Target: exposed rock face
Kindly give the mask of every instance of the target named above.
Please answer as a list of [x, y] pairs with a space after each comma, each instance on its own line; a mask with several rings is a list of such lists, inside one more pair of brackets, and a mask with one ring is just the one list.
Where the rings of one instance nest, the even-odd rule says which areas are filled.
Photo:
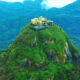
[[31, 67], [32, 66], [32, 62], [30, 60], [26, 59], [24, 59], [21, 65], [22, 68]]
[[32, 44], [31, 43], [31, 47], [36, 47], [37, 45], [37, 40], [38, 40], [36, 36]]
[[73, 55], [72, 59], [73, 57], [73, 63], [78, 65], [79, 63], [80, 65], [80, 54], [76, 54], [78, 55]]
[[44, 62], [40, 64], [36, 64], [35, 67], [36, 70], [39, 70], [45, 66], [45, 63]]
[[54, 50], [51, 50], [47, 52], [46, 53], [48, 60], [54, 60], [54, 56], [55, 52]]
[[64, 53], [65, 53], [68, 61], [71, 62], [72, 62], [72, 55], [69, 49], [68, 43], [66, 43], [66, 45], [64, 49]]
[[21, 67], [23, 68], [27, 67], [27, 60], [26, 59], [22, 62]]
[[78, 53], [73, 53], [69, 50], [69, 46], [67, 42], [66, 41], [66, 45], [64, 49], [64, 53], [65, 53], [67, 57], [67, 61], [71, 62], [75, 64], [79, 64], [80, 60], [80, 54]]

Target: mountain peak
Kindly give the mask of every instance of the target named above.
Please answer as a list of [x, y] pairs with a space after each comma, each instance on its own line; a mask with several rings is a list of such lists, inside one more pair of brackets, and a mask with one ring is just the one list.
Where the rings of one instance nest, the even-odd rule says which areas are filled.
[[[72, 63], [77, 64], [79, 63], [80, 59], [79, 60], [80, 55], [78, 49], [73, 46], [70, 40], [66, 34], [60, 27], [53, 23], [51, 20], [49, 24], [48, 21], [46, 18], [40, 17], [41, 18], [36, 18], [32, 19], [30, 23], [25, 26], [21, 33], [17, 36], [12, 45], [9, 46], [6, 51], [1, 52], [2, 55], [3, 53], [3, 56], [0, 56], [2, 60], [2, 62], [1, 64], [5, 63], [4, 67], [3, 68], [3, 64], [1, 68], [3, 72], [4, 70], [6, 74], [7, 71], [7, 73], [8, 74], [4, 75], [5, 77], [3, 77], [3, 73], [2, 75], [1, 73], [2, 77], [1, 79], [5, 78], [6, 77], [6, 80], [10, 80], [14, 79], [19, 80], [48, 80], [48, 79], [52, 80], [54, 79], [54, 75], [58, 73], [59, 68], [63, 69], [63, 65], [65, 69], [66, 70], [68, 69], [64, 66], [68, 66], [69, 67], [68, 70], [71, 70], [72, 68]], [[12, 75], [14, 76], [9, 76]], [[62, 65], [60, 65], [61, 63]], [[59, 73], [58, 75], [60, 75]], [[56, 76], [55, 78], [57, 78]]]

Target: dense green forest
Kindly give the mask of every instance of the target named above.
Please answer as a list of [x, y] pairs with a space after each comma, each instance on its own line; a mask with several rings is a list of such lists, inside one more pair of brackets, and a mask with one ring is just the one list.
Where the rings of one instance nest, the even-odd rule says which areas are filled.
[[74, 47], [69, 38], [66, 34], [61, 28], [54, 24], [53, 26], [48, 26], [46, 29], [38, 31], [33, 31], [35, 30], [31, 29], [35, 27], [30, 23], [29, 24], [25, 26], [19, 35], [18, 35], [14, 41], [7, 49], [0, 52], [0, 80], [79, 80], [80, 78], [79, 74], [80, 74], [79, 64], [80, 62], [80, 51], [75, 47]]

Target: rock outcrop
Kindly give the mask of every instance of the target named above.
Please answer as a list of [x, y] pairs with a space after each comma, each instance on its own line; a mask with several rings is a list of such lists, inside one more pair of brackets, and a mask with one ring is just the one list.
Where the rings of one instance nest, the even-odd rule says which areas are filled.
[[64, 52], [66, 56], [68, 61], [71, 62], [72, 62], [72, 53], [70, 52], [68, 43], [66, 43], [66, 45], [64, 49]]

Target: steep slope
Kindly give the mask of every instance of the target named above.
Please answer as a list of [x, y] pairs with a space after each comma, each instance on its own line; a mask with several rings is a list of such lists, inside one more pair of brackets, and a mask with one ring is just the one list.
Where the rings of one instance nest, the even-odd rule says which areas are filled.
[[[2, 51], [0, 57], [2, 63], [0, 63], [2, 65], [0, 66], [1, 72], [1, 79], [5, 80], [55, 80], [63, 80], [67, 79], [70, 80], [71, 76], [73, 76], [71, 72], [69, 71], [72, 71], [73, 67], [72, 63], [74, 64], [78, 64], [80, 60], [79, 61], [80, 54], [77, 48], [74, 47], [70, 41], [70, 40], [63, 30], [61, 28], [54, 24], [53, 26], [49, 26], [45, 29], [37, 31], [33, 30], [34, 26], [30, 23], [29, 23], [16, 38], [13, 43], [13, 44], [8, 47], [6, 51]], [[65, 77], [65, 75], [67, 76], [66, 72], [72, 75], [68, 77]], [[62, 74], [63, 76], [60, 79], [60, 77]], [[6, 64], [3, 66], [4, 62]]]

